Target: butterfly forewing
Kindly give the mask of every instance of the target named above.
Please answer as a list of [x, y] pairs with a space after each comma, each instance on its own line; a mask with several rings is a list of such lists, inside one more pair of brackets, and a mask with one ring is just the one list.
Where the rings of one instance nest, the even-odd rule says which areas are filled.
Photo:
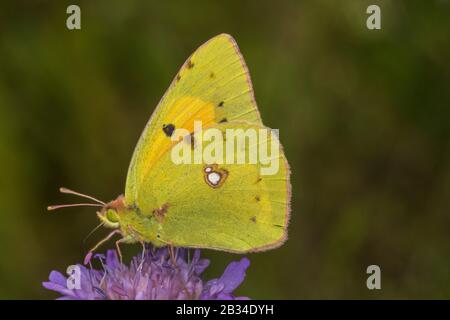
[[142, 134], [135, 149], [128, 171], [125, 192], [126, 201], [131, 204], [136, 204], [136, 200], [141, 189], [146, 187], [142, 182], [156, 163], [174, 145], [170, 138], [175, 128], [183, 128], [193, 131], [194, 121], [201, 121], [204, 127], [212, 124], [242, 120], [260, 125], [261, 121], [255, 101], [250, 77], [245, 63], [233, 38], [225, 33], [213, 38], [204, 44], [193, 53], [183, 65], [157, 107]]

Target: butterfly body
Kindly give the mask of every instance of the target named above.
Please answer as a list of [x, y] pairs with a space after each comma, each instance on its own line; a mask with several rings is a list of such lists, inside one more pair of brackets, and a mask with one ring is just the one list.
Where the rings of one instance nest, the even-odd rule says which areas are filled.
[[[128, 171], [124, 195], [105, 205], [98, 215], [104, 225], [119, 230], [124, 242], [148, 242], [158, 247], [167, 245], [180, 247], [205, 248], [240, 253], [266, 250], [280, 246], [287, 239], [287, 226], [289, 221], [291, 192], [289, 166], [276, 134], [263, 125], [255, 100], [248, 70], [233, 38], [225, 33], [211, 39], [195, 51], [184, 64], [158, 105], [143, 132], [133, 154]], [[240, 162], [239, 151], [244, 151], [256, 157], [258, 161]], [[174, 150], [181, 150], [190, 163], [174, 161]], [[233, 145], [231, 157], [228, 157], [228, 143], [234, 143], [234, 138], [242, 144]], [[198, 157], [208, 153], [215, 160], [196, 161]], [[227, 150], [227, 155], [221, 158], [216, 155], [221, 151], [220, 146]], [[214, 134], [208, 139], [203, 134], [207, 131]], [[265, 148], [273, 153], [263, 155]], [[268, 164], [275, 169], [268, 173]], [[257, 137], [257, 142], [252, 143], [251, 137]], [[197, 123], [201, 123], [202, 128], [198, 130]], [[180, 130], [186, 133], [178, 136]]]

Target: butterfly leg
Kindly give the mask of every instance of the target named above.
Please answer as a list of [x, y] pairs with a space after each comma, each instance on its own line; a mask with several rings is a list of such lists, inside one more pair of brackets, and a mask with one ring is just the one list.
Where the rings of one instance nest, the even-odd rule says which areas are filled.
[[125, 239], [127, 238], [122, 238], [120, 239], [115, 242], [116, 250], [119, 256], [120, 264], [124, 263], [123, 262], [123, 258], [120, 247], [120, 244], [125, 242], [126, 241]]
[[[177, 259], [176, 255], [178, 252], [178, 250], [175, 254], [175, 249], [173, 245], [170, 243], [168, 243], [168, 248], [170, 257], [173, 265], [176, 269], [178, 272], [179, 270], [178, 266], [176, 263], [176, 259]], [[193, 299], [193, 293], [189, 292], [188, 287], [187, 289], [186, 284], [183, 289], [186, 295], [186, 299], [191, 300]], [[188, 260], [189, 258], [189, 250], [188, 252]]]
[[170, 243], [168, 244], [169, 254], [170, 258], [173, 265], [173, 266], [177, 268], [175, 252], [175, 250], [172, 244]]
[[131, 243], [135, 242], [135, 239], [131, 236], [129, 235], [120, 239], [115, 242], [116, 250], [119, 256], [120, 261], [121, 265], [123, 261], [123, 258], [120, 247], [120, 244], [125, 243]]
[[168, 241], [162, 240], [164, 239], [159, 238], [159, 242], [160, 241], [166, 244], [168, 248], [169, 256], [174, 267], [177, 268], [176, 259], [177, 258], [176, 255], [174, 247], [172, 243]]
[[[104, 264], [102, 259], [99, 259], [103, 269], [103, 275], [101, 280], [99, 284], [99, 287], [102, 287], [103, 285], [103, 283], [106, 278], [107, 274], [107, 270]], [[92, 270], [92, 265], [91, 268]]]
[[102, 245], [106, 242], [110, 240], [114, 235], [118, 233], [121, 234], [121, 231], [118, 229], [116, 229], [109, 234], [103, 239], [99, 242], [90, 250], [89, 251], [85, 258], [84, 262], [85, 264], [89, 263], [92, 256], [95, 251]]
[[146, 251], [145, 243], [142, 239], [142, 238], [141, 234], [130, 225], [127, 226], [129, 233], [130, 231], [131, 238], [141, 243], [143, 249], [142, 252], [141, 258], [141, 262], [138, 268], [139, 272], [140, 271], [143, 265]]
[[140, 242], [142, 246], [142, 252], [141, 261], [139, 265], [137, 270], [140, 271], [141, 271], [144, 263], [145, 256], [146, 250], [145, 243], [142, 241], [140, 241]]
[[[161, 239], [159, 240], [167, 244], [169, 254], [172, 264], [177, 271], [181, 271], [180, 270], [176, 262], [176, 258], [177, 260], [175, 249], [172, 243]], [[184, 290], [187, 299], [193, 299], [194, 295], [193, 293], [189, 292], [188, 288], [185, 286], [184, 287], [183, 291]], [[188, 260], [189, 258], [189, 250], [188, 252]]]

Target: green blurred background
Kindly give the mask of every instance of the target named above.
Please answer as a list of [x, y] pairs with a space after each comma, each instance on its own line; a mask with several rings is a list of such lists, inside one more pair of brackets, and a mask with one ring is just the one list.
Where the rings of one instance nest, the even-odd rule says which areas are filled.
[[[249, 255], [251, 263], [246, 280], [236, 293], [256, 298], [297, 299], [328, 298], [450, 298], [450, 151], [449, 147], [450, 119], [450, 6], [448, 1], [182, 1], [2, 1], [0, 9], [0, 298], [53, 298], [57, 295], [42, 289], [41, 284], [53, 269], [64, 271], [68, 265], [81, 261], [88, 249], [106, 234], [104, 229], [83, 244], [83, 238], [97, 223], [94, 209], [66, 209], [55, 214], [45, 211], [48, 204], [70, 202], [76, 198], [58, 194], [58, 187], [63, 185], [108, 201], [123, 193], [128, 163], [139, 136], [158, 101], [183, 62], [198, 46], [216, 34], [227, 32], [235, 37], [249, 66], [259, 107], [266, 126], [278, 128], [292, 169], [293, 201], [288, 243], [276, 250]], [[240, 256], [204, 250], [203, 255], [213, 260], [205, 278], [218, 277], [228, 263]], [[372, 32], [366, 28], [366, 9], [369, 4], [379, 4], [382, 11], [382, 30]], [[65, 27], [68, 4], [79, 4], [82, 12], [82, 31], [70, 31]], [[382, 272], [382, 289], [371, 291], [366, 288], [366, 267], [372, 264], [380, 265]], [[139, 246], [124, 246], [127, 257], [139, 251]]]

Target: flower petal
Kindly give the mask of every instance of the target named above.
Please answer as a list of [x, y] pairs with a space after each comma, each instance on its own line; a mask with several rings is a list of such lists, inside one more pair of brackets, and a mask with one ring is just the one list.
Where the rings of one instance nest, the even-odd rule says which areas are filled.
[[[127, 266], [121, 263], [115, 250], [108, 250], [104, 256], [98, 254], [94, 257], [102, 260], [102, 269], [87, 268], [78, 264], [80, 271], [80, 289], [68, 289], [65, 274], [53, 270], [49, 276], [50, 281], [41, 283], [44, 288], [57, 292], [61, 295], [58, 299], [97, 299], [101, 300], [112, 299], [131, 299], [135, 300], [168, 299], [246, 299], [246, 297], [235, 297], [232, 293], [241, 283], [244, 279], [246, 270], [249, 265], [249, 260], [244, 258], [237, 262], [233, 262], [229, 264], [220, 278], [211, 280], [205, 283], [199, 276], [209, 266], [209, 259], [200, 259], [200, 250], [195, 250], [192, 260], [188, 259], [187, 251], [177, 248], [175, 252], [176, 262], [175, 266], [167, 248], [155, 249], [150, 247], [145, 254], [143, 262], [141, 254], [137, 255]], [[89, 253], [87, 261], [94, 256]]]
[[70, 290], [63, 286], [50, 282], [43, 282], [42, 284], [44, 288], [48, 289], [49, 290], [55, 291], [59, 293], [64, 296], [67, 296], [72, 298], [76, 298], [76, 296], [72, 290]]
[[224, 287], [223, 292], [226, 293], [230, 293], [234, 290], [242, 283], [244, 279], [246, 274], [246, 269], [250, 266], [250, 262], [247, 258], [243, 258], [238, 262], [233, 262], [228, 265], [223, 274], [218, 281], [223, 283]]
[[60, 272], [56, 271], [52, 271], [49, 276], [50, 283], [51, 282], [62, 286], [66, 286], [67, 282], [66, 276], [65, 278]]
[[114, 269], [119, 267], [120, 266], [120, 262], [118, 258], [117, 254], [115, 250], [108, 250], [107, 253], [106, 259], [106, 263], [110, 268]]

